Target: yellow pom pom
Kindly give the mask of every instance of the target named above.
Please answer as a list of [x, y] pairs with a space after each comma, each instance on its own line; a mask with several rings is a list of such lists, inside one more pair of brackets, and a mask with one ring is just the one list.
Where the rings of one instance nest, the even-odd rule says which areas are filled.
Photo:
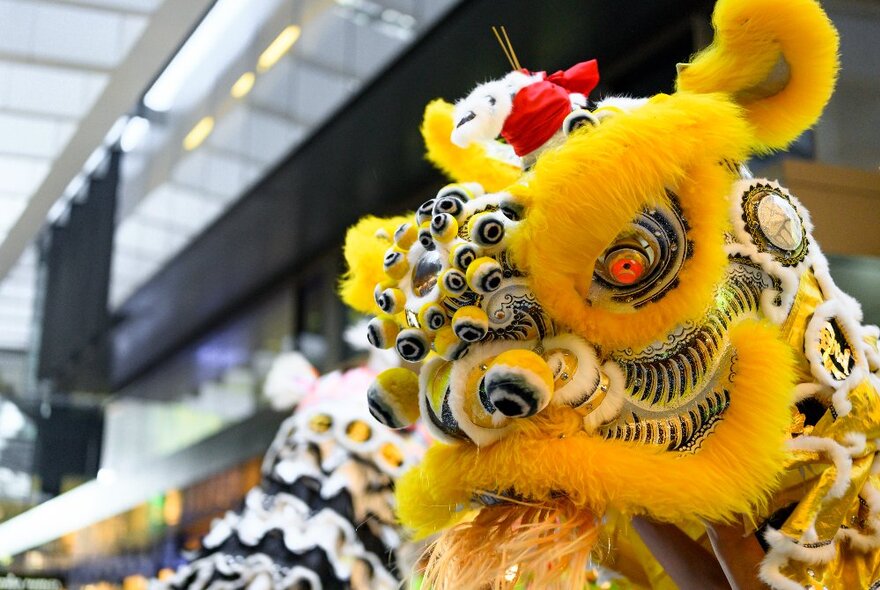
[[421, 228], [425, 223], [429, 223], [433, 215], [433, 210], [436, 199], [432, 198], [422, 204], [416, 211], [416, 220]]
[[393, 319], [388, 316], [381, 316], [371, 319], [367, 328], [367, 337], [370, 344], [379, 349], [387, 349], [393, 347], [399, 332], [399, 326]]
[[453, 247], [450, 253], [449, 260], [450, 264], [455, 268], [462, 271], [466, 271], [471, 264], [478, 258], [478, 252], [476, 247], [472, 243], [462, 242]]
[[438, 194], [434, 204], [434, 215], [443, 213], [452, 215], [456, 220], [460, 220], [465, 212], [464, 206], [465, 202], [473, 198], [469, 192], [458, 185], [450, 185], [441, 190]]
[[419, 362], [426, 356], [430, 349], [430, 341], [426, 333], [418, 329], [409, 328], [401, 331], [398, 335], [396, 341], [396, 349], [399, 355], [405, 360], [411, 362]]
[[554, 388], [553, 375], [551, 370], [544, 359], [532, 351], [523, 349], [515, 349], [500, 354], [491, 361], [484, 380], [485, 388], [490, 403], [504, 415], [515, 418], [531, 416], [539, 412], [549, 404]]
[[458, 223], [453, 215], [446, 213], [438, 213], [432, 218], [430, 226], [432, 236], [437, 242], [445, 243], [454, 239], [458, 233]]
[[408, 251], [416, 240], [418, 236], [418, 229], [413, 223], [404, 223], [399, 226], [395, 232], [394, 239], [396, 246], [403, 251]]
[[464, 202], [466, 202], [476, 197], [474, 191], [475, 189], [479, 195], [485, 194], [482, 188], [479, 184], [473, 183], [453, 183], [445, 186], [438, 191], [436, 198], [439, 201], [442, 197], [452, 196]]
[[405, 428], [414, 423], [419, 417], [419, 384], [417, 374], [405, 368], [391, 368], [380, 373], [368, 390], [368, 403], [371, 414], [382, 424], [393, 429]]
[[466, 342], [477, 342], [487, 335], [489, 323], [487, 315], [481, 308], [474, 306], [465, 306], [456, 311], [452, 320], [452, 328], [456, 335], [462, 340]]
[[503, 271], [501, 265], [494, 259], [490, 257], [480, 257], [473, 262], [468, 266], [466, 276], [469, 286], [476, 292], [482, 294], [486, 294], [497, 290], [501, 285], [503, 281]]
[[406, 296], [402, 290], [395, 288], [387, 288], [376, 295], [376, 302], [380, 310], [387, 314], [392, 315], [402, 311], [406, 302]]
[[524, 211], [524, 207], [518, 198], [512, 195], [504, 196], [499, 203], [499, 209], [506, 218], [512, 221], [517, 221], [523, 218]]
[[469, 232], [472, 241], [480, 246], [487, 247], [495, 246], [501, 243], [505, 234], [505, 217], [499, 212], [484, 212], [473, 216], [468, 224]]
[[458, 360], [468, 348], [469, 343], [465, 342], [458, 337], [450, 326], [442, 327], [436, 334], [433, 344], [435, 352], [446, 360]]
[[400, 279], [408, 272], [409, 265], [405, 253], [393, 247], [386, 251], [383, 261], [383, 266], [385, 271], [388, 276], [394, 279]]
[[442, 294], [449, 297], [456, 297], [464, 293], [467, 289], [467, 282], [465, 274], [458, 270], [454, 269], [448, 269], [440, 276], [439, 285]]
[[418, 240], [419, 242], [425, 250], [433, 250], [435, 247], [430, 225], [430, 221], [425, 221], [420, 226], [418, 232]]
[[421, 307], [418, 316], [420, 326], [429, 331], [435, 332], [441, 328], [446, 324], [447, 318], [445, 311], [439, 304], [432, 302], [428, 302]]

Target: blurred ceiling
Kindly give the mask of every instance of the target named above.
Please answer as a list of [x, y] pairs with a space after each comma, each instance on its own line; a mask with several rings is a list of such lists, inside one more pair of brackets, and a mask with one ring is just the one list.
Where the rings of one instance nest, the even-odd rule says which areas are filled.
[[126, 151], [111, 281], [111, 308], [115, 308], [241, 196], [253, 184], [300, 143], [457, 0], [201, 0], [163, 4], [163, 0], [0, 0], [0, 329], [0, 349], [27, 350], [31, 338], [38, 263], [33, 241], [47, 219], [62, 219], [68, 202], [82, 190], [84, 178], [102, 162], [107, 146], [121, 138]]
[[[243, 11], [243, 3], [220, 0], [184, 47], [210, 45], [213, 38], [225, 40], [205, 52], [208, 56], [171, 97], [160, 97], [156, 108], [167, 107], [163, 113], [147, 112], [141, 123], [148, 131], [143, 139], [126, 154], [111, 282], [110, 307], [116, 309], [140, 286], [235, 202], [272, 167], [306, 139], [456, 1], [450, 0], [252, 0]], [[144, 99], [148, 108], [154, 98], [152, 89]], [[210, 19], [220, 16], [216, 29]], [[206, 28], [211, 39], [202, 38]]]
[[0, 278], [0, 349], [25, 349], [29, 341], [36, 281], [37, 257], [31, 245], [49, 210], [84, 167], [98, 164], [86, 161], [105, 136], [116, 118], [128, 108], [207, 5], [207, 0], [197, 0], [173, 10], [161, 10], [162, 0], [0, 0]]

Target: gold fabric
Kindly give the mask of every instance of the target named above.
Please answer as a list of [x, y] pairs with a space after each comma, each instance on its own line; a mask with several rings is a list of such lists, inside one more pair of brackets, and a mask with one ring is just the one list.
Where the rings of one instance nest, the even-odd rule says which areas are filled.
[[820, 566], [798, 562], [792, 562], [781, 570], [785, 575], [802, 583], [812, 590], [850, 590], [873, 589], [876, 583], [880, 582], [880, 551], [875, 550], [864, 552], [855, 551], [851, 549], [839, 550], [836, 556], [827, 564]]
[[809, 364], [804, 354], [804, 338], [807, 326], [817, 306], [823, 302], [824, 298], [816, 278], [810, 271], [801, 276], [797, 292], [788, 316], [781, 327], [782, 334], [797, 353], [797, 376], [801, 382], [812, 382], [814, 378], [810, 370]]
[[782, 479], [782, 488], [776, 495], [774, 507], [780, 507], [797, 500], [797, 506], [779, 530], [792, 541], [801, 540], [807, 531], [814, 530], [817, 538], [815, 542], [799, 544], [807, 550], [834, 547], [832, 559], [825, 564], [811, 560], [792, 560], [780, 571], [809, 588], [847, 589], [852, 588], [869, 588], [880, 579], [880, 550], [860, 550], [842, 538], [847, 531], [875, 538], [880, 532], [872, 529], [868, 518], [873, 516], [863, 494], [866, 484], [880, 490], [880, 475], [872, 474], [878, 450], [875, 442], [880, 434], [880, 394], [867, 379], [850, 392], [849, 399], [853, 405], [852, 411], [844, 417], [835, 417], [829, 409], [809, 434], [847, 446], [853, 442], [846, 435], [864, 435], [866, 440], [863, 450], [853, 456], [849, 485], [841, 497], [830, 497], [829, 492], [837, 476], [837, 468], [829, 456], [821, 452], [797, 452], [793, 454], [791, 467]]
[[[837, 469], [832, 456], [820, 449], [792, 451], [787, 471], [781, 476], [778, 488], [762, 514], [754, 515], [751, 530], [777, 510], [797, 504], [779, 530], [806, 551], [832, 551], [833, 555], [828, 562], [790, 560], [780, 572], [810, 589], [867, 589], [880, 582], [880, 548], [861, 550], [842, 537], [853, 532], [867, 537], [880, 535], [870, 525], [871, 511], [864, 497], [865, 485], [880, 490], [880, 470], [875, 463], [878, 454], [877, 441], [880, 437], [880, 394], [870, 381], [866, 380], [852, 389], [848, 397], [853, 410], [840, 418], [829, 409], [814, 427], [804, 426], [802, 414], [793, 409], [792, 437], [807, 436], [834, 442], [844, 447], [852, 445], [852, 435], [865, 436], [865, 447], [852, 458], [849, 486], [841, 497], [831, 498], [829, 492], [836, 481]], [[825, 300], [816, 278], [810, 272], [803, 274], [789, 316], [781, 327], [783, 335], [797, 353], [797, 375], [803, 383], [815, 382], [804, 352], [804, 339], [806, 328], [817, 306]], [[628, 571], [631, 576], [638, 569], [638, 582], [652, 589], [667, 589], [673, 584], [633, 530], [623, 527], [616, 536], [621, 549], [615, 552], [616, 563], [610, 566]], [[814, 530], [817, 538], [814, 543], [800, 543], [806, 532]], [[682, 524], [684, 531], [690, 526]], [[699, 537], [690, 531], [692, 538]]]

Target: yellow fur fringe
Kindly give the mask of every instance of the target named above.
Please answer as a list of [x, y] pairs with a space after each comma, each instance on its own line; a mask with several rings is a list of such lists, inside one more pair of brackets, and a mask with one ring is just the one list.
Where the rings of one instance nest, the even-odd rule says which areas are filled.
[[394, 232], [403, 222], [411, 222], [413, 218], [412, 214], [388, 218], [380, 218], [369, 216], [362, 219], [348, 230], [343, 250], [347, 268], [346, 272], [340, 280], [339, 289], [340, 295], [344, 302], [354, 309], [366, 314], [375, 314], [379, 312], [374, 299], [374, 290], [377, 284], [387, 279], [383, 266], [384, 253], [393, 243]]
[[[783, 148], [817, 120], [833, 91], [838, 69], [838, 39], [836, 31], [817, 2], [809, 0], [719, 0], [714, 11], [715, 40], [711, 46], [697, 55], [678, 78], [678, 89], [696, 92], [728, 92], [745, 107], [747, 117], [755, 129], [757, 152]], [[778, 62], [782, 55], [790, 68], [790, 78], [782, 90], [763, 98], [761, 86]]]
[[457, 590], [465, 588], [514, 588], [518, 582], [524, 582], [531, 588], [566, 590], [585, 587], [592, 553], [599, 535], [599, 521], [591, 510], [577, 507], [563, 497], [539, 504], [532, 504], [515, 501], [485, 508], [479, 512], [473, 520], [462, 523], [443, 533], [425, 550], [428, 557], [425, 572], [424, 587], [434, 590]]
[[484, 147], [474, 144], [466, 148], [460, 148], [452, 143], [450, 138], [453, 128], [453, 105], [439, 99], [429, 103], [425, 110], [421, 130], [427, 150], [427, 158], [439, 169], [455, 182], [479, 182], [488, 193], [500, 191], [516, 181], [522, 174], [520, 167], [503, 162], [488, 156]]
[[531, 427], [508, 436], [488, 448], [434, 443], [420, 465], [404, 475], [397, 485], [398, 518], [419, 537], [425, 537], [473, 515], [460, 507], [469, 505], [476, 490], [514, 490], [520, 496], [540, 503], [559, 497], [561, 492], [576, 507], [600, 511], [606, 505], [627, 514], [646, 513], [665, 522], [699, 518], [721, 522], [762, 508], [785, 464], [785, 448], [794, 388], [793, 352], [781, 339], [777, 327], [748, 320], [731, 329], [731, 341], [736, 353], [733, 382], [728, 384], [732, 405], [699, 450], [691, 454], [668, 453], [647, 445], [606, 440], [583, 432], [577, 419], [558, 411], [545, 411], [522, 423], [532, 423]]
[[[678, 93], [672, 96], [660, 95], [632, 113], [617, 115], [598, 127], [573, 134], [562, 147], [542, 155], [528, 184], [510, 188], [528, 207], [525, 219], [512, 237], [511, 249], [519, 264], [529, 271], [534, 292], [553, 317], [581, 336], [600, 345], [638, 347], [663, 336], [678, 323], [701, 316], [709, 305], [715, 285], [720, 281], [727, 263], [722, 241], [727, 221], [727, 195], [733, 178], [720, 162], [725, 159], [740, 161], [746, 156], [751, 133], [738, 108], [721, 96]], [[689, 237], [694, 243], [694, 256], [685, 263], [680, 275], [681, 285], [658, 301], [632, 314], [616, 314], [586, 305], [585, 301], [595, 262], [613, 240], [642, 209], [665, 201], [667, 187], [677, 192], [690, 227]], [[564, 242], [547, 238], [552, 235], [568, 236]]]

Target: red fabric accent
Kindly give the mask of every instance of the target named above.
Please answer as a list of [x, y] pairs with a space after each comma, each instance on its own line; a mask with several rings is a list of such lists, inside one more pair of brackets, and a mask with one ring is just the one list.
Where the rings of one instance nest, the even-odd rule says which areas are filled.
[[547, 81], [554, 83], [564, 88], [570, 92], [575, 92], [587, 95], [595, 88], [599, 81], [599, 74], [597, 60], [591, 60], [579, 63], [564, 71], [558, 71], [546, 77]]
[[517, 156], [523, 156], [537, 149], [553, 136], [571, 110], [569, 94], [576, 92], [586, 95], [595, 88], [599, 80], [598, 67], [595, 59], [577, 64], [565, 71], [559, 71], [523, 88], [515, 95], [511, 113], [505, 121], [501, 134], [513, 148]]
[[501, 134], [513, 148], [517, 156], [523, 156], [533, 151], [545, 143], [560, 127], [564, 119], [572, 111], [567, 91], [561, 87], [546, 81], [539, 81], [523, 88], [514, 97], [512, 110], [502, 129]]

